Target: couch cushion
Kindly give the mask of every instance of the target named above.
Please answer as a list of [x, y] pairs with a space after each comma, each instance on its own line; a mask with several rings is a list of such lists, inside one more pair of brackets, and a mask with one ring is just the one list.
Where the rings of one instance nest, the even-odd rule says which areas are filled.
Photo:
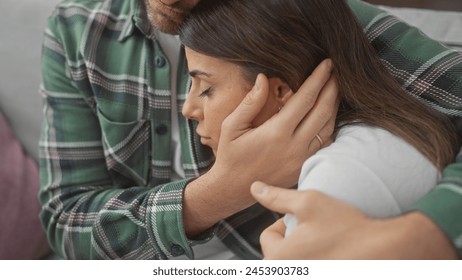
[[42, 229], [38, 215], [40, 207], [37, 195], [39, 188], [38, 168], [34, 161], [23, 152], [21, 145], [17, 140], [11, 131], [0, 113], [0, 154], [3, 158], [0, 162], [0, 203], [1, 207], [0, 216], [0, 259], [34, 259], [42, 257], [50, 251], [45, 235]]
[[0, 0], [0, 9], [2, 13], [0, 19], [0, 33], [2, 38], [0, 44], [0, 109], [10, 124], [12, 129], [28, 152], [29, 152], [36, 161], [38, 157], [38, 144], [41, 121], [41, 98], [38, 92], [40, 81], [40, 59], [42, 39], [47, 17], [51, 14], [53, 7], [61, 0]]

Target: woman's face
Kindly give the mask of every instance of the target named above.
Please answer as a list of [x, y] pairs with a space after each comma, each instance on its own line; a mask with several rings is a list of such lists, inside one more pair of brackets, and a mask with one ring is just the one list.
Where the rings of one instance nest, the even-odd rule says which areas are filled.
[[[243, 76], [240, 67], [230, 62], [201, 54], [186, 47], [186, 55], [188, 62], [189, 72], [192, 78], [192, 85], [181, 113], [187, 118], [198, 122], [197, 132], [201, 138], [201, 143], [210, 147], [216, 155], [221, 131], [221, 126], [224, 119], [233, 112], [243, 99], [246, 94], [252, 89], [253, 85], [246, 81]], [[267, 101], [265, 107], [253, 122], [256, 126], [262, 123], [272, 115], [277, 112], [277, 105], [270, 105], [272, 101]]]

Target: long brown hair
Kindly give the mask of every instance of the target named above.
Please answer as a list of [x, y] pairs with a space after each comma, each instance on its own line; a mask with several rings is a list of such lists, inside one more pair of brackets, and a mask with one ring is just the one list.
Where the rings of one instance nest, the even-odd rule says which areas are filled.
[[201, 0], [184, 23], [180, 32], [181, 41], [186, 46], [198, 52], [235, 63], [241, 67], [247, 80], [253, 83], [258, 73], [263, 73], [270, 77], [278, 77], [285, 81], [295, 93], [305, 79], [324, 58], [331, 58], [334, 65], [334, 73], [337, 78], [341, 99], [337, 120], [337, 124], [342, 124], [360, 121], [381, 127], [401, 137], [414, 146], [440, 169], [453, 160], [458, 146], [455, 129], [447, 119], [406, 92], [401, 87], [382, 64], [368, 41], [350, 9], [344, 0]]

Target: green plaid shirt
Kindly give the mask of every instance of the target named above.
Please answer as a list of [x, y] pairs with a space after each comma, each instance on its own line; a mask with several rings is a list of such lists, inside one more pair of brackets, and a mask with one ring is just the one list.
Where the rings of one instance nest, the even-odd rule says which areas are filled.
[[[140, 0], [67, 0], [58, 5], [50, 18], [45, 32], [42, 56], [42, 82], [41, 92], [44, 98], [44, 119], [40, 144], [41, 202], [43, 206], [40, 216], [53, 249], [63, 257], [73, 259], [165, 259], [184, 254], [193, 259], [192, 245], [208, 241], [215, 233], [241, 258], [261, 258], [258, 240], [261, 230], [273, 222], [278, 216], [256, 205], [227, 219], [195, 240], [188, 239], [183, 229], [182, 212], [183, 190], [188, 181], [204, 172], [215, 162], [209, 149], [201, 145], [195, 133], [195, 124], [179, 115], [179, 120], [183, 166], [187, 179], [172, 183], [170, 66], [155, 37]], [[376, 9], [355, 0], [351, 4], [372, 42], [391, 70], [409, 91], [441, 111], [455, 117], [461, 116], [461, 55], [415, 34], [419, 41], [402, 45], [395, 39], [407, 32], [416, 32], [402, 23]], [[462, 162], [447, 168], [442, 184], [416, 207], [435, 219], [461, 249], [462, 218], [462, 180]], [[179, 113], [184, 102], [189, 83], [183, 54], [180, 58], [176, 95]], [[441, 205], [452, 205], [451, 213], [443, 213]], [[428, 48], [422, 47], [422, 39]]]

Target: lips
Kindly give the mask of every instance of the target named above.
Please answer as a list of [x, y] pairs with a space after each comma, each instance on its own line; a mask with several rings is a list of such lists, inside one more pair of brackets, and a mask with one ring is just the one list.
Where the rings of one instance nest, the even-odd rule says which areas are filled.
[[201, 137], [200, 140], [203, 145], [206, 145], [211, 146], [209, 145], [210, 143], [210, 138], [207, 138]]
[[212, 143], [211, 139], [212, 140], [210, 137], [206, 137], [198, 135], [200, 136], [200, 141], [203, 145], [207, 145], [207, 146], [211, 147]]
[[212, 139], [210, 137], [204, 136], [199, 133], [197, 133], [201, 139], [207, 140], [208, 139]]
[[209, 143], [211, 139], [212, 138], [202, 135], [204, 134], [199, 131], [197, 129], [196, 132], [200, 138], [200, 140], [203, 145], [208, 145], [205, 143]]

